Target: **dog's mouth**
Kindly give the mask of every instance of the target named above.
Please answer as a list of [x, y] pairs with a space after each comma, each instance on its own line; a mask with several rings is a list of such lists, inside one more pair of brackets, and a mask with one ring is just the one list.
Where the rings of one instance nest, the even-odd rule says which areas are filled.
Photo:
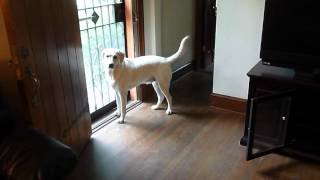
[[109, 68], [112, 69], [114, 68], [114, 64], [109, 64]]

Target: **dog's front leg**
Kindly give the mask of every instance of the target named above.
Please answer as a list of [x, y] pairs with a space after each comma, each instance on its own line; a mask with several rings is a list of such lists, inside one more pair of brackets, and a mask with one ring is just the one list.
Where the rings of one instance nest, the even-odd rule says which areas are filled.
[[121, 105], [120, 94], [117, 90], [115, 93], [115, 95], [117, 108], [116, 111], [116, 116], [119, 117], [120, 117], [121, 113], [121, 106], [120, 108]]
[[126, 114], [126, 108], [127, 100], [126, 91], [124, 92], [120, 92], [120, 101], [121, 115], [119, 121], [120, 124], [123, 124], [124, 123], [124, 119]]

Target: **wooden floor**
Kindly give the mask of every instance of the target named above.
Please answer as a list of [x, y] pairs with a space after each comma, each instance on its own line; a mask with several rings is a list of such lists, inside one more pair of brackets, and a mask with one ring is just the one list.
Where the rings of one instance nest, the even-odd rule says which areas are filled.
[[145, 103], [128, 113], [126, 119], [126, 124], [122, 125], [115, 122], [108, 125], [93, 135], [77, 166], [68, 179], [73, 180], [79, 180], [86, 179], [95, 180], [118, 179], [202, 179], [299, 179], [320, 179], [320, 165], [274, 154], [248, 162], [245, 159], [245, 148], [238, 145], [243, 132], [244, 117], [236, 113], [221, 110], [208, 106], [208, 97], [212, 90], [212, 75], [204, 73], [190, 73], [181, 79], [177, 80], [172, 87], [171, 91], [173, 96], [175, 114], [170, 116], [165, 115], [165, 110], [154, 111], [150, 109], [151, 104]]

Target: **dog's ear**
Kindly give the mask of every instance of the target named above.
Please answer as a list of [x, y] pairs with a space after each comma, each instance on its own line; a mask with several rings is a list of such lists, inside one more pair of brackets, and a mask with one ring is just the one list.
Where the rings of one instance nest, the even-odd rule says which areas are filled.
[[120, 63], [122, 63], [124, 60], [124, 53], [119, 51], [116, 53]]

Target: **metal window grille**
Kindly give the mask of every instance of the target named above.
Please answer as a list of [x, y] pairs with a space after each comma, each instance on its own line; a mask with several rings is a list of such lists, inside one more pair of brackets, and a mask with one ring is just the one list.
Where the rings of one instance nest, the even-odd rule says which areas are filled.
[[105, 48], [117, 48], [125, 52], [125, 37], [124, 16], [120, 16], [120, 20], [116, 12], [119, 5], [123, 4], [123, 0], [77, 0], [78, 12], [80, 28], [82, 47], [85, 69], [87, 88], [90, 113], [92, 113], [101, 108], [109, 104], [115, 100], [114, 92], [107, 81], [101, 61], [101, 51]]

